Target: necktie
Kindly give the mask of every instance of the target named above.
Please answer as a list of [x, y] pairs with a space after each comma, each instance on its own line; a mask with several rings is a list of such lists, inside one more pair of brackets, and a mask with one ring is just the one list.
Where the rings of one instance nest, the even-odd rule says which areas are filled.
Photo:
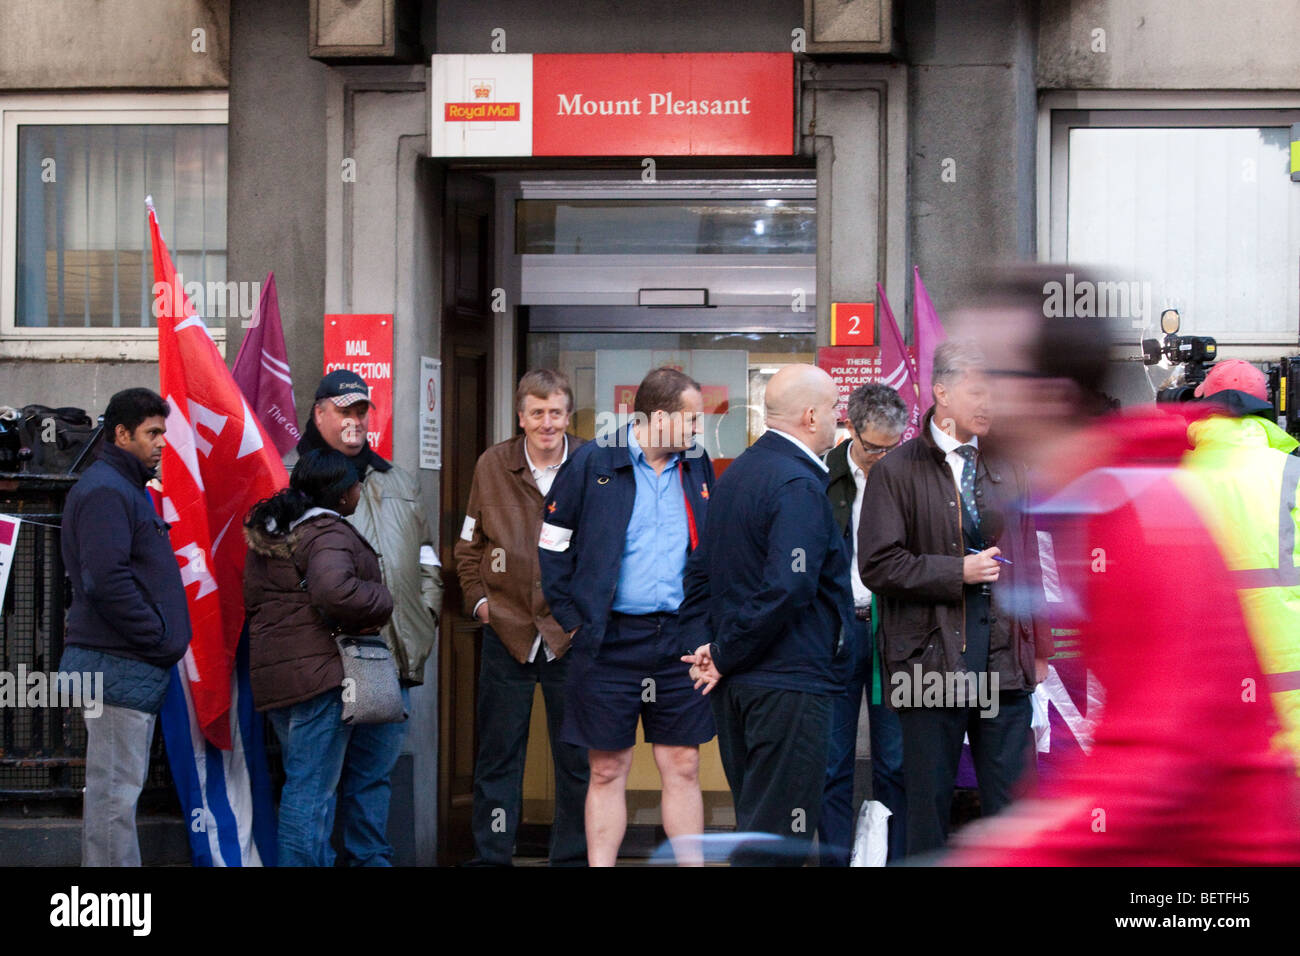
[[975, 461], [978, 450], [973, 446], [964, 444], [954, 449], [964, 460], [960, 484], [960, 489], [963, 506], [972, 523], [973, 528], [977, 530], [979, 526], [979, 513], [976, 505], [975, 488], [975, 478], [976, 474]]

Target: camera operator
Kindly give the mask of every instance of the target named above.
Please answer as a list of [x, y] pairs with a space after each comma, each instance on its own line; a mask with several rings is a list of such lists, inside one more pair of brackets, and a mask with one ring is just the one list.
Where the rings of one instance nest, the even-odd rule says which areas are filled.
[[1199, 415], [1187, 426], [1192, 449], [1183, 459], [1183, 486], [1214, 535], [1237, 587], [1251, 637], [1273, 693], [1272, 698], [1283, 726], [1281, 741], [1300, 759], [1300, 569], [1296, 565], [1294, 545], [1300, 524], [1297, 488], [1300, 483], [1300, 458], [1292, 454], [1300, 443], [1276, 424], [1274, 409], [1268, 400], [1266, 375], [1245, 361], [1231, 360], [1215, 366], [1195, 390]]

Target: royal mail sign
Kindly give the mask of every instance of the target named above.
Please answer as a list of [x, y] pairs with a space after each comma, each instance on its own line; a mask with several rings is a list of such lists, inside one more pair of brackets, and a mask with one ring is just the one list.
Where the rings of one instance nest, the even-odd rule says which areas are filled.
[[794, 66], [792, 54], [770, 53], [720, 54], [535, 54], [435, 55], [431, 62], [431, 155], [442, 157], [499, 156], [557, 156], [790, 155], [793, 151]]

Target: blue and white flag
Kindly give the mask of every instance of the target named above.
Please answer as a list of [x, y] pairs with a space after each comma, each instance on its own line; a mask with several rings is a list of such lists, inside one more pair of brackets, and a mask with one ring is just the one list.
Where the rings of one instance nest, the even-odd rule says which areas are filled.
[[246, 622], [237, 649], [231, 701], [231, 750], [223, 751], [206, 740], [196, 718], [187, 675], [188, 656], [175, 666], [160, 717], [171, 771], [187, 824], [194, 866], [274, 866], [276, 861], [276, 822], [267, 764], [262, 717], [254, 712], [248, 666], [248, 632]]

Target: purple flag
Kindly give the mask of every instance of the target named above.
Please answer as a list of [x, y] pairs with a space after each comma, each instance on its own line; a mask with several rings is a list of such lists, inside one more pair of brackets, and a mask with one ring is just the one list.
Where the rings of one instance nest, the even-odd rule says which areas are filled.
[[232, 370], [233, 378], [282, 457], [295, 446], [300, 436], [292, 388], [291, 372], [288, 362], [273, 273], [268, 273], [254, 321], [243, 339]]
[[882, 286], [876, 283], [881, 305], [881, 314], [879, 325], [881, 338], [880, 349], [880, 382], [895, 389], [903, 400], [908, 409], [908, 424], [902, 436], [904, 441], [918, 435], [921, 418], [928, 405], [922, 405], [918, 396], [917, 387], [918, 375], [913, 357], [905, 346], [904, 340]]
[[919, 273], [919, 267], [914, 267], [914, 337], [919, 375], [918, 381], [923, 403], [926, 407], [933, 402], [931, 391], [934, 353], [937, 345], [946, 340], [947, 336]]

